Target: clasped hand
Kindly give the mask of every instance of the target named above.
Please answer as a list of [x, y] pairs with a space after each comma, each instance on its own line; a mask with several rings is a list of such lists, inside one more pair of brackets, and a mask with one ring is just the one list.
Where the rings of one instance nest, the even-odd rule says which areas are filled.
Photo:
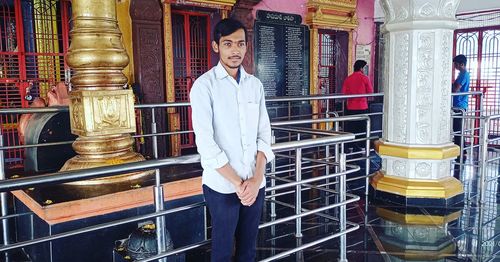
[[236, 193], [240, 200], [242, 204], [246, 206], [250, 206], [255, 202], [259, 192], [259, 187], [261, 183], [258, 178], [252, 177], [244, 181], [238, 186], [236, 186]]

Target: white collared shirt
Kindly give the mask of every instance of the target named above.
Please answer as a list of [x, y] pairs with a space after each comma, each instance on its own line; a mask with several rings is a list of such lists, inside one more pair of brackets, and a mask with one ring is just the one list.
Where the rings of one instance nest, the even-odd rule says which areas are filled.
[[[190, 99], [192, 111], [192, 123], [196, 138], [197, 149], [201, 157], [201, 162], [203, 169], [202, 183], [220, 193], [234, 193], [235, 189], [233, 185], [215, 170], [229, 163], [240, 177], [245, 180], [253, 176], [255, 170], [257, 150], [263, 152], [268, 162], [275, 158], [271, 148], [271, 131], [269, 118], [265, 104], [265, 94], [261, 81], [252, 75], [248, 74], [240, 66], [240, 79], [239, 83], [231, 76], [220, 63], [194, 81], [190, 94]], [[262, 180], [261, 188], [265, 186], [265, 179]]]

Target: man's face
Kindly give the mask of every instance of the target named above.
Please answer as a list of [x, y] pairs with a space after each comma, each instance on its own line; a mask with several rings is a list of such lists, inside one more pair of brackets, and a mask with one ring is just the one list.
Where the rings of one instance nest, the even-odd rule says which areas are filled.
[[212, 41], [212, 45], [214, 52], [218, 53], [220, 58], [221, 63], [227, 67], [234, 69], [239, 68], [242, 62], [246, 52], [247, 48], [245, 37], [245, 31], [242, 29], [240, 29], [229, 35], [221, 37], [218, 43]]
[[454, 68], [457, 70], [462, 70], [464, 67], [464, 65], [460, 63], [454, 62]]

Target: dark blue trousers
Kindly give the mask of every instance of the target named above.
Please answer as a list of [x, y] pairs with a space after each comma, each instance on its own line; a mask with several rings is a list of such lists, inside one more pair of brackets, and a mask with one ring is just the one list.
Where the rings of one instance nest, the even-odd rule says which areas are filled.
[[231, 194], [224, 194], [216, 192], [203, 184], [203, 193], [211, 216], [212, 230], [211, 236], [212, 242], [211, 262], [227, 262], [232, 261], [233, 249], [235, 246], [235, 259], [239, 262], [246, 262], [255, 261], [256, 253], [256, 245], [258, 233], [258, 227], [261, 217], [264, 199], [264, 188], [260, 189], [258, 196], [255, 202], [252, 206], [243, 206], [235, 193]]

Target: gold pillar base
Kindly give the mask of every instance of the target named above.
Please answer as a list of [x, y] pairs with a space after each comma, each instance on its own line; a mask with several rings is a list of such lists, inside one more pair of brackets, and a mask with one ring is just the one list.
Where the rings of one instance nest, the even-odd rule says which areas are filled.
[[376, 199], [406, 206], [422, 206], [445, 207], [453, 206], [463, 201], [463, 187], [460, 181], [453, 177], [449, 177], [433, 180], [408, 179], [387, 175], [380, 171], [376, 175], [372, 177], [370, 184], [373, 189], [373, 194]]
[[[74, 142], [73, 147], [79, 155], [72, 158], [67, 161], [60, 171], [65, 171], [86, 169], [142, 161], [146, 159], [140, 154], [132, 151], [133, 139], [127, 133], [122, 135], [113, 135], [104, 137], [80, 137]], [[64, 185], [79, 186], [104, 186], [113, 184], [113, 187], [120, 187], [126, 189], [132, 187], [140, 187], [143, 181], [147, 180], [150, 176], [154, 174], [154, 170], [137, 172], [109, 177], [92, 179], [92, 180], [79, 181], [67, 183]], [[95, 188], [93, 191], [97, 191], [102, 189]], [[117, 184], [125, 184], [120, 186]]]
[[444, 215], [417, 214], [405, 213], [401, 213], [391, 210], [385, 208], [377, 207], [376, 210], [376, 214], [383, 219], [391, 221], [399, 224], [406, 225], [421, 225], [438, 226], [446, 224], [459, 218], [461, 214], [461, 209], [457, 211]]

